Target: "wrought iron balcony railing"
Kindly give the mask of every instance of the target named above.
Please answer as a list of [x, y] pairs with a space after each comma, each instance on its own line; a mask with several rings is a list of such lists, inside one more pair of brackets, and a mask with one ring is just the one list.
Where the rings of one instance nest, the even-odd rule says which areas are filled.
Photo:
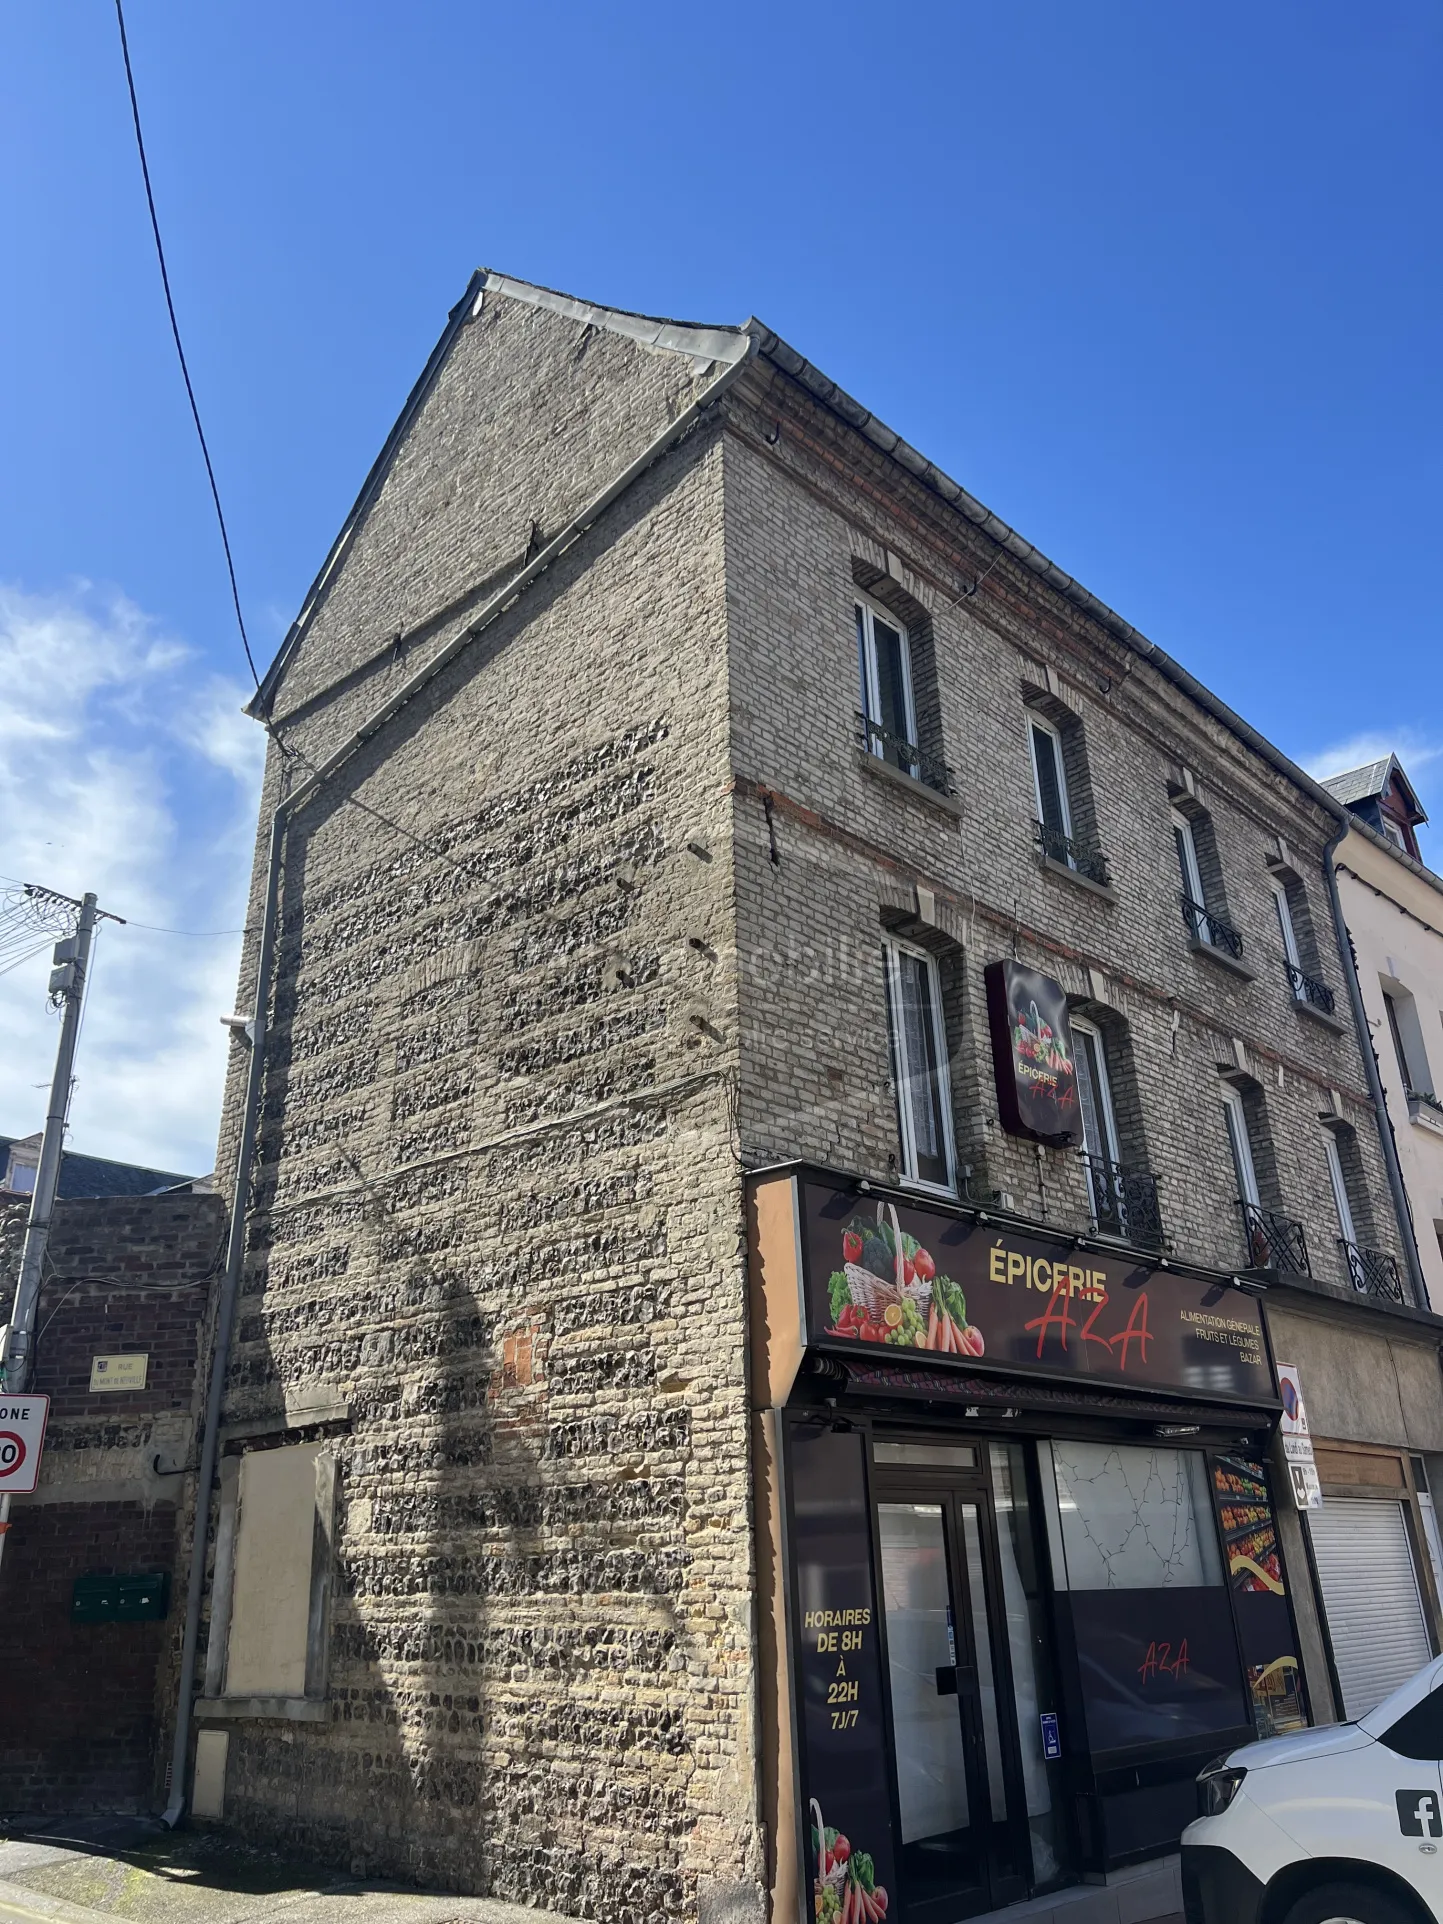
[[1094, 1230], [1100, 1234], [1119, 1236], [1141, 1248], [1160, 1249], [1164, 1243], [1156, 1177], [1152, 1173], [1083, 1151], [1080, 1155], [1088, 1183]]
[[930, 756], [918, 746], [860, 711], [855, 711], [860, 746], [867, 752], [946, 797], [954, 795], [952, 772], [946, 764]]
[[1241, 1202], [1247, 1243], [1249, 1267], [1312, 1276], [1303, 1223], [1267, 1210], [1249, 1202]]
[[1397, 1261], [1390, 1253], [1363, 1247], [1340, 1236], [1339, 1243], [1344, 1252], [1350, 1278], [1355, 1289], [1362, 1293], [1382, 1297], [1401, 1304], [1404, 1300], [1402, 1281]]
[[1044, 856], [1055, 862], [1073, 869], [1081, 875], [1103, 887], [1111, 885], [1106, 859], [1098, 846], [1080, 841], [1038, 821], [1034, 826], [1036, 841]]
[[1295, 1000], [1311, 1005], [1330, 1015], [1334, 1012], [1334, 996], [1330, 987], [1320, 980], [1307, 974], [1289, 961], [1286, 965], [1289, 982]]
[[1179, 898], [1185, 923], [1193, 939], [1224, 952], [1236, 960], [1241, 960], [1243, 948], [1242, 937], [1237, 931], [1215, 914], [1183, 893]]

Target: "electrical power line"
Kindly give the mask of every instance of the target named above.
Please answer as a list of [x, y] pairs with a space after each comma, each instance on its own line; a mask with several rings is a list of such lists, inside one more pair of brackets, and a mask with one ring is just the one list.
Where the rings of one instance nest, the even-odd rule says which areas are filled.
[[7, 973], [43, 951], [58, 939], [74, 932], [76, 912], [60, 898], [53, 898], [19, 884], [0, 889], [0, 974]]
[[151, 183], [121, 1], [115, 0], [121, 47], [146, 198], [172, 334], [209, 483], [221, 537], [237, 621], [247, 662], [258, 690], [260, 684], [243, 617], [231, 547], [217, 483], [180, 334]]
[[249, 928], [243, 927], [226, 929], [197, 931], [178, 929], [160, 925], [146, 925], [127, 919], [130, 927], [148, 932], [156, 932], [197, 939], [235, 936], [250, 933]]
[[[0, 874], [0, 895], [0, 974], [15, 964], [6, 960], [7, 945], [13, 941], [12, 923], [25, 903], [13, 900], [18, 894], [34, 905], [35, 901], [49, 893], [41, 890], [37, 896], [33, 885], [24, 884], [20, 879]], [[215, 930], [185, 930], [162, 925], [142, 924], [128, 917], [119, 918], [102, 911], [106, 919], [118, 920], [135, 929], [197, 939], [243, 935], [251, 932], [248, 926]], [[74, 920], [72, 914], [57, 924], [56, 935], [70, 933], [69, 924]], [[54, 897], [55, 902], [64, 902], [68, 898]], [[40, 941], [39, 947], [46, 947], [46, 941]], [[38, 949], [32, 949], [28, 953], [37, 953]]]
[[[149, 171], [121, 1], [114, 0], [140, 164], [171, 329], [210, 486], [223, 545], [237, 621], [250, 671], [258, 689], [260, 685], [245, 626], [230, 543], [217, 483], [183, 347], [172, 295]], [[347, 803], [472, 879], [481, 879], [469, 866], [352, 795], [345, 797]], [[282, 742], [272, 728], [271, 735], [283, 753], [291, 755], [312, 773], [317, 772], [296, 749]], [[154, 932], [201, 936], [241, 933], [250, 931], [185, 931], [155, 928]]]

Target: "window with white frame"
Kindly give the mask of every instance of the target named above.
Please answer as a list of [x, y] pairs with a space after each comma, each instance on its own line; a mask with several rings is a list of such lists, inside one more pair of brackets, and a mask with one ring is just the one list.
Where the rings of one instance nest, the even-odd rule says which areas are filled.
[[934, 957], [893, 939], [884, 942], [884, 970], [892, 1075], [896, 1096], [902, 1172], [909, 1181], [950, 1192], [955, 1181], [950, 1096], [939, 978]]
[[1255, 1209], [1262, 1206], [1243, 1096], [1237, 1088], [1224, 1084], [1222, 1094], [1224, 1119], [1231, 1151], [1240, 1200]]
[[1324, 1149], [1341, 1238], [1346, 1244], [1356, 1246], [1358, 1241], [1345, 1174], [1337, 1141], [1331, 1131], [1324, 1131]]
[[1295, 996], [1300, 993], [1299, 980], [1303, 972], [1301, 958], [1286, 887], [1280, 880], [1273, 878], [1271, 886], [1285, 959], [1288, 966]]
[[1188, 905], [1189, 922], [1199, 940], [1212, 942], [1211, 925], [1207, 916], [1202, 877], [1194, 828], [1189, 818], [1174, 808], [1171, 815], [1185, 900]]
[[1383, 990], [1384, 1004], [1393, 1046], [1406, 1094], [1433, 1094], [1432, 1078], [1415, 999], [1405, 991], [1385, 986]]
[[1075, 1045], [1074, 1058], [1085, 1151], [1089, 1155], [1114, 1164], [1120, 1162], [1116, 1121], [1102, 1032], [1086, 1019], [1073, 1016], [1070, 1023]]
[[1071, 863], [1072, 814], [1068, 792], [1062, 740], [1059, 730], [1049, 721], [1033, 712], [1028, 714], [1028, 734], [1034, 779], [1037, 818], [1041, 828], [1043, 851], [1054, 859]]
[[865, 743], [869, 751], [915, 779], [920, 773], [916, 757], [917, 733], [911, 669], [911, 652], [907, 629], [895, 616], [859, 598], [855, 606], [859, 672]]
[[1123, 1234], [1128, 1230], [1128, 1211], [1122, 1178], [1118, 1131], [1102, 1030], [1084, 1018], [1074, 1016], [1069, 1020], [1074, 1042], [1074, 1062], [1083, 1135], [1084, 1164], [1094, 1225], [1100, 1232]]
[[36, 1185], [38, 1169], [38, 1159], [32, 1160], [21, 1156], [11, 1150], [5, 1181], [6, 1188], [17, 1193], [33, 1193]]

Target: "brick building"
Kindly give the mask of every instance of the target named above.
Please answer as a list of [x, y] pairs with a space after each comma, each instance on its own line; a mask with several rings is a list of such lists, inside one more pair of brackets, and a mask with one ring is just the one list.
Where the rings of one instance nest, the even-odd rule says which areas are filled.
[[[0, 1812], [17, 1813], [152, 1809], [162, 1788], [163, 1740], [174, 1702], [173, 1633], [184, 1584], [176, 1566], [180, 1512], [190, 1501], [200, 1365], [226, 1212], [217, 1194], [181, 1194], [60, 1201], [55, 1208], [37, 1324], [41, 1333], [31, 1390], [52, 1398], [39, 1486], [33, 1497], [15, 1497], [0, 1572]], [[0, 1203], [0, 1288], [13, 1292], [29, 1199]]]
[[[1414, 1554], [1413, 1453], [1443, 1449], [1437, 1322], [1413, 1302], [1366, 1070], [1343, 990], [1324, 867], [1338, 806], [1155, 648], [770, 333], [645, 320], [483, 273], [457, 308], [255, 703], [272, 734], [250, 923], [274, 931], [255, 1064], [237, 1037], [218, 1168], [233, 1167], [250, 1088], [259, 1114], [246, 1265], [229, 1374], [196, 1767], [197, 1809], [340, 1858], [581, 1916], [830, 1918], [849, 1879], [885, 1887], [906, 1924], [978, 1914], [1082, 1878], [1132, 1878], [1129, 1917], [1177, 1907], [1170, 1861], [1198, 1765], [1231, 1739], [1332, 1714], [1338, 1665], [1273, 1437], [1280, 1404], [1264, 1316], [1305, 1377], [1328, 1502], [1375, 1479], [1383, 1524]], [[1437, 1595], [1415, 1557], [1417, 1635], [1437, 1636]], [[1393, 1400], [1358, 1408], [1355, 1386], [1388, 1375]], [[845, 1827], [853, 1865], [820, 1843]]]

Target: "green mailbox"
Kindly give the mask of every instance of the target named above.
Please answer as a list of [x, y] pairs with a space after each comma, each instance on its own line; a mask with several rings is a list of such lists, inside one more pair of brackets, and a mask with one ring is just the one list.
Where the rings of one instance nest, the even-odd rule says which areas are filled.
[[82, 1575], [73, 1581], [71, 1620], [76, 1625], [108, 1622], [133, 1622], [164, 1619], [168, 1612], [170, 1579], [165, 1570], [135, 1573], [99, 1573]]

